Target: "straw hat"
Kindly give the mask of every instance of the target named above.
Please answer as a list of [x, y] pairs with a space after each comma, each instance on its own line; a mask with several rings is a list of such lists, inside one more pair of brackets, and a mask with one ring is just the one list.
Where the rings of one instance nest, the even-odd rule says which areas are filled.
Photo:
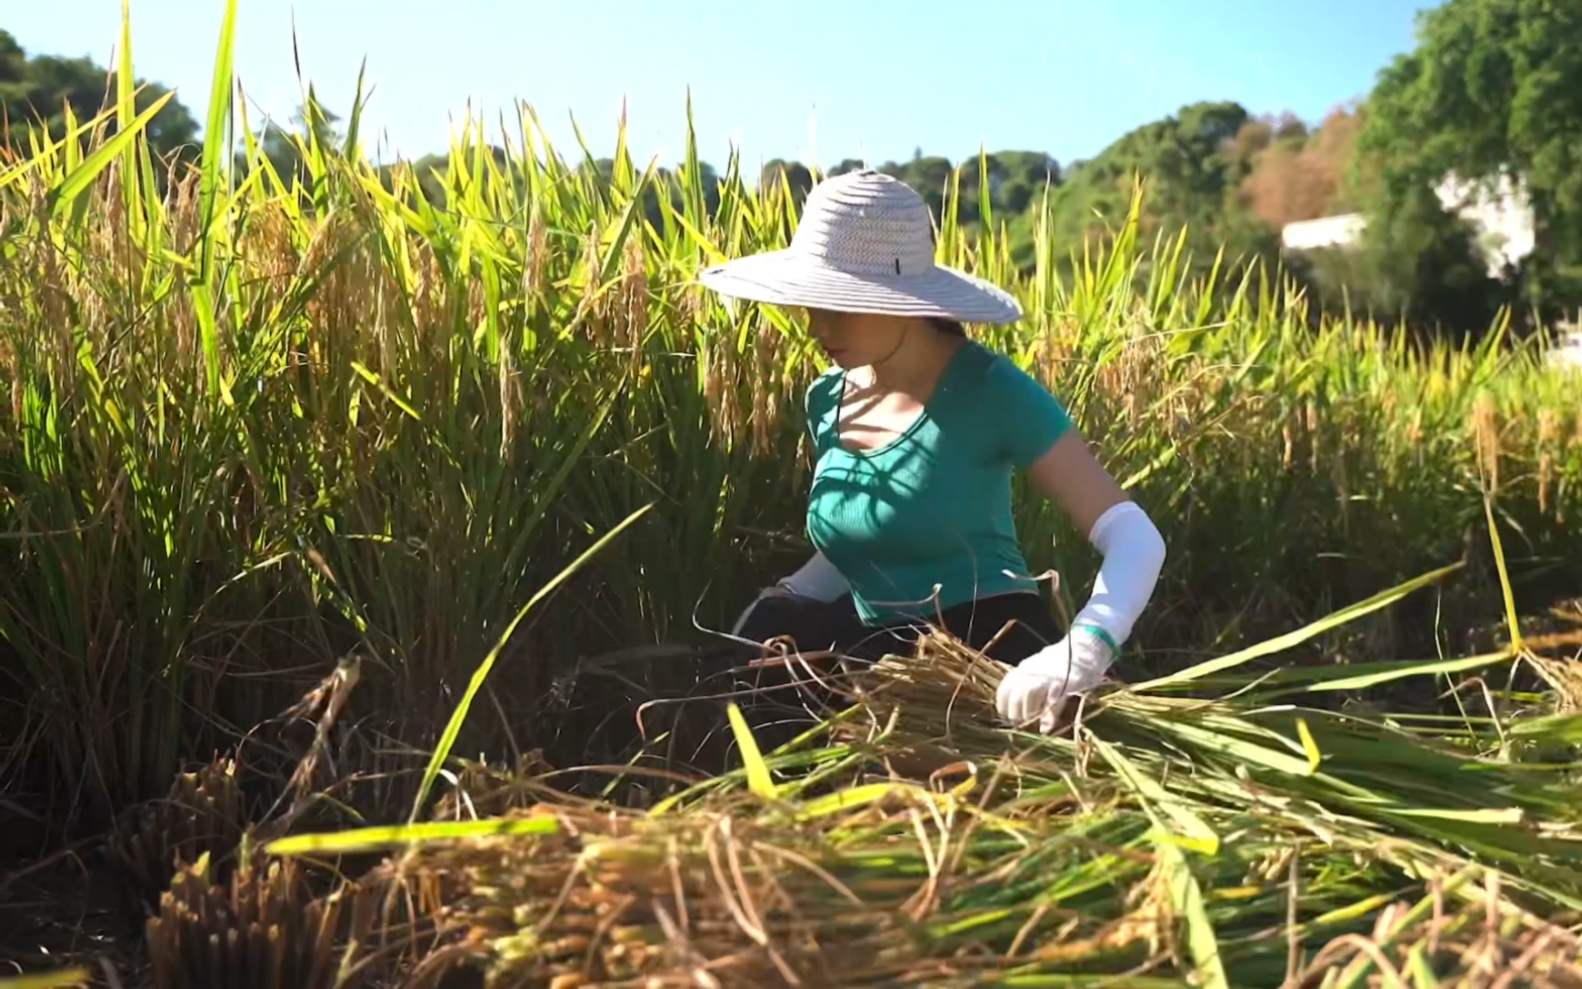
[[702, 284], [722, 295], [782, 305], [852, 312], [951, 319], [963, 322], [1004, 323], [1021, 317], [1021, 308], [1013, 297], [991, 283], [935, 262], [932, 229], [927, 205], [913, 188], [892, 177], [868, 168], [822, 181], [810, 191], [789, 248], [744, 257], [706, 268], [699, 274]]

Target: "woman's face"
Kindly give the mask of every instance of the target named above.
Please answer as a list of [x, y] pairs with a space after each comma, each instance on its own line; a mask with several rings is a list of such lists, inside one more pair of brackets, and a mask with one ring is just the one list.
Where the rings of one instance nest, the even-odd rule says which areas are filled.
[[878, 363], [894, 353], [901, 342], [906, 329], [906, 321], [900, 318], [871, 314], [851, 313], [810, 308], [806, 310], [809, 331], [830, 359], [847, 370]]

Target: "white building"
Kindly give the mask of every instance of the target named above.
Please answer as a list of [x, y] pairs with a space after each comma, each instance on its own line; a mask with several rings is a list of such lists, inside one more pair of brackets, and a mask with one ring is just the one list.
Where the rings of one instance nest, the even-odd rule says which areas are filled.
[[1325, 247], [1350, 245], [1360, 237], [1365, 225], [1364, 217], [1357, 212], [1286, 224], [1282, 229], [1282, 245], [1284, 249], [1299, 251]]
[[1491, 183], [1476, 183], [1461, 181], [1452, 176], [1441, 182], [1436, 191], [1443, 207], [1468, 221], [1477, 233], [1478, 242], [1488, 261], [1491, 275], [1498, 274], [1505, 266], [1518, 264], [1532, 252], [1535, 246], [1535, 230], [1533, 214], [1524, 191], [1506, 175]]
[[[1468, 182], [1450, 175], [1435, 190], [1445, 209], [1469, 222], [1476, 233], [1478, 243], [1488, 263], [1490, 275], [1498, 275], [1506, 265], [1518, 263], [1533, 250], [1535, 242], [1533, 214], [1520, 185], [1506, 176], [1492, 182]], [[1282, 246], [1289, 251], [1309, 250], [1322, 247], [1345, 246], [1355, 243], [1365, 228], [1365, 219], [1361, 214], [1351, 213], [1286, 224], [1282, 229]]]
[[[1519, 184], [1506, 177], [1490, 182], [1467, 182], [1450, 175], [1435, 190], [1444, 207], [1470, 223], [1491, 276], [1498, 276], [1506, 266], [1520, 263], [1535, 247], [1534, 215]], [[1288, 224], [1282, 228], [1282, 248], [1287, 251], [1300, 251], [1326, 247], [1343, 247], [1356, 243], [1367, 223], [1361, 213], [1348, 213]], [[1556, 338], [1547, 355], [1551, 364], [1582, 370], [1582, 315], [1577, 322], [1558, 326]]]

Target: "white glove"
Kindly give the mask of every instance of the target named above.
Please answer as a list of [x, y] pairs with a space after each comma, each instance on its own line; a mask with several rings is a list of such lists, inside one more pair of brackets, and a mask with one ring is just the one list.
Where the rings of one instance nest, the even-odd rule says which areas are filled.
[[1047, 733], [1053, 731], [1066, 701], [1098, 685], [1114, 659], [1114, 650], [1102, 635], [1083, 625], [1073, 627], [1066, 637], [1032, 655], [1010, 670], [1001, 681], [997, 691], [996, 708], [1001, 717], [1019, 727], [1026, 727], [1036, 720], [1040, 732]]
[[1041, 732], [1052, 731], [1067, 700], [1099, 684], [1150, 598], [1165, 558], [1165, 545], [1156, 527], [1140, 506], [1128, 500], [1117, 503], [1100, 515], [1089, 532], [1089, 541], [1104, 557], [1091, 597], [1076, 616], [1067, 637], [1024, 660], [1005, 675], [997, 691], [996, 708], [1001, 717], [1023, 728], [1036, 721]]

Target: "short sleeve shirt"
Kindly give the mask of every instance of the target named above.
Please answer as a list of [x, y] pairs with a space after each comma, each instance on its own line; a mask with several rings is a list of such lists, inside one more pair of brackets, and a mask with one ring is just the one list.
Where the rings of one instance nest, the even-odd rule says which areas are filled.
[[852, 451], [839, 445], [837, 423], [846, 375], [837, 367], [820, 376], [807, 391], [808, 429], [816, 460], [807, 513], [807, 532], [813, 544], [848, 578], [858, 612], [869, 625], [926, 620], [946, 608], [991, 594], [1037, 588], [1021, 553], [1011, 510], [1011, 472], [1030, 466], [1072, 427], [1065, 406], [1046, 388], [1004, 356], [970, 341], [956, 349], [919, 416], [904, 432], [876, 450]]

